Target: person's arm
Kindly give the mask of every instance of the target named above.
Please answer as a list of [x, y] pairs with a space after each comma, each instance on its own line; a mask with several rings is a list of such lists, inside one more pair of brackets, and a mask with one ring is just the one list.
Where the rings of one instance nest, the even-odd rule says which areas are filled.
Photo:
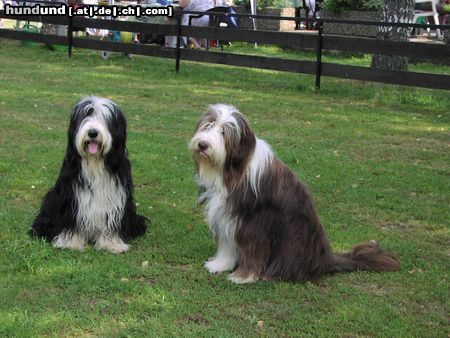
[[179, 0], [179, 6], [182, 8], [184, 8], [188, 6], [191, 2], [191, 0]]

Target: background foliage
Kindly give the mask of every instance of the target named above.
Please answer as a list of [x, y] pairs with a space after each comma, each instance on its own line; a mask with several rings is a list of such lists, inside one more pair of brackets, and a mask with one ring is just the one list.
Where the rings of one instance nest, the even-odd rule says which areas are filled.
[[[346, 10], [361, 10], [365, 11], [374, 10], [378, 10], [382, 9], [383, 4], [385, 0], [324, 0], [323, 7], [336, 13], [340, 13]], [[264, 8], [273, 7], [277, 8], [290, 7], [294, 7], [298, 6], [302, 4], [302, 0], [257, 0], [257, 9], [260, 10]], [[235, 0], [234, 3], [235, 6], [243, 6], [249, 9], [250, 7], [250, 0]]]
[[324, 0], [324, 7], [327, 9], [337, 13], [341, 13], [347, 10], [361, 10], [365, 11], [374, 10], [378, 10], [382, 9], [385, 0]]

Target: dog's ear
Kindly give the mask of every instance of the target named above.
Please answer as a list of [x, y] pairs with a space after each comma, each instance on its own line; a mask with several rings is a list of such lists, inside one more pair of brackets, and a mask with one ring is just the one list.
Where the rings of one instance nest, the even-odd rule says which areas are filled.
[[125, 151], [126, 147], [127, 131], [127, 123], [124, 114], [121, 110], [117, 105], [113, 104], [111, 115], [115, 117], [108, 120], [108, 127], [110, 131], [112, 138], [113, 143], [112, 148], [122, 151]]
[[108, 120], [108, 128], [111, 135], [112, 141], [111, 149], [107, 154], [105, 160], [107, 167], [109, 168], [114, 172], [122, 172], [122, 174], [118, 176], [121, 177], [130, 170], [130, 165], [128, 159], [128, 154], [126, 146], [127, 132], [127, 123], [125, 117], [123, 113], [117, 105], [113, 105], [113, 110], [111, 115], [115, 117]]
[[250, 159], [254, 151], [256, 143], [256, 138], [245, 116], [238, 112], [234, 112], [233, 115], [237, 123], [236, 127], [231, 130], [225, 130], [224, 138], [226, 151], [226, 157], [224, 165], [224, 183], [228, 188], [232, 189], [238, 185], [241, 181]]
[[71, 112], [70, 121], [68, 129], [68, 134], [67, 153], [72, 152], [70, 151], [75, 151], [75, 139], [77, 131], [79, 127], [85, 116], [91, 114], [94, 109], [90, 106], [92, 101], [87, 99], [83, 99], [76, 103]]

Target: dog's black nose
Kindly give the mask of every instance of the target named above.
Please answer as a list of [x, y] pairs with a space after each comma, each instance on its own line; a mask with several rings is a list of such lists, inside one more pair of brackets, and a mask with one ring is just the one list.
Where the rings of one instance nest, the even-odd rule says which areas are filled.
[[95, 129], [91, 129], [89, 130], [88, 131], [88, 135], [90, 138], [94, 138], [97, 137], [98, 133], [99, 132]]
[[204, 141], [200, 141], [198, 144], [198, 147], [200, 151], [202, 151], [206, 150], [209, 146], [209, 144], [208, 143]]

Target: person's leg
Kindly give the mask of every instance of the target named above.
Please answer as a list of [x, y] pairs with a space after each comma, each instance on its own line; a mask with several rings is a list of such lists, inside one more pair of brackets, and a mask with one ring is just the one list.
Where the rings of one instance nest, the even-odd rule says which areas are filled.
[[296, 30], [300, 29], [300, 20], [298, 18], [300, 17], [301, 13], [301, 7], [295, 7], [295, 16], [297, 19], [295, 21], [295, 28]]

